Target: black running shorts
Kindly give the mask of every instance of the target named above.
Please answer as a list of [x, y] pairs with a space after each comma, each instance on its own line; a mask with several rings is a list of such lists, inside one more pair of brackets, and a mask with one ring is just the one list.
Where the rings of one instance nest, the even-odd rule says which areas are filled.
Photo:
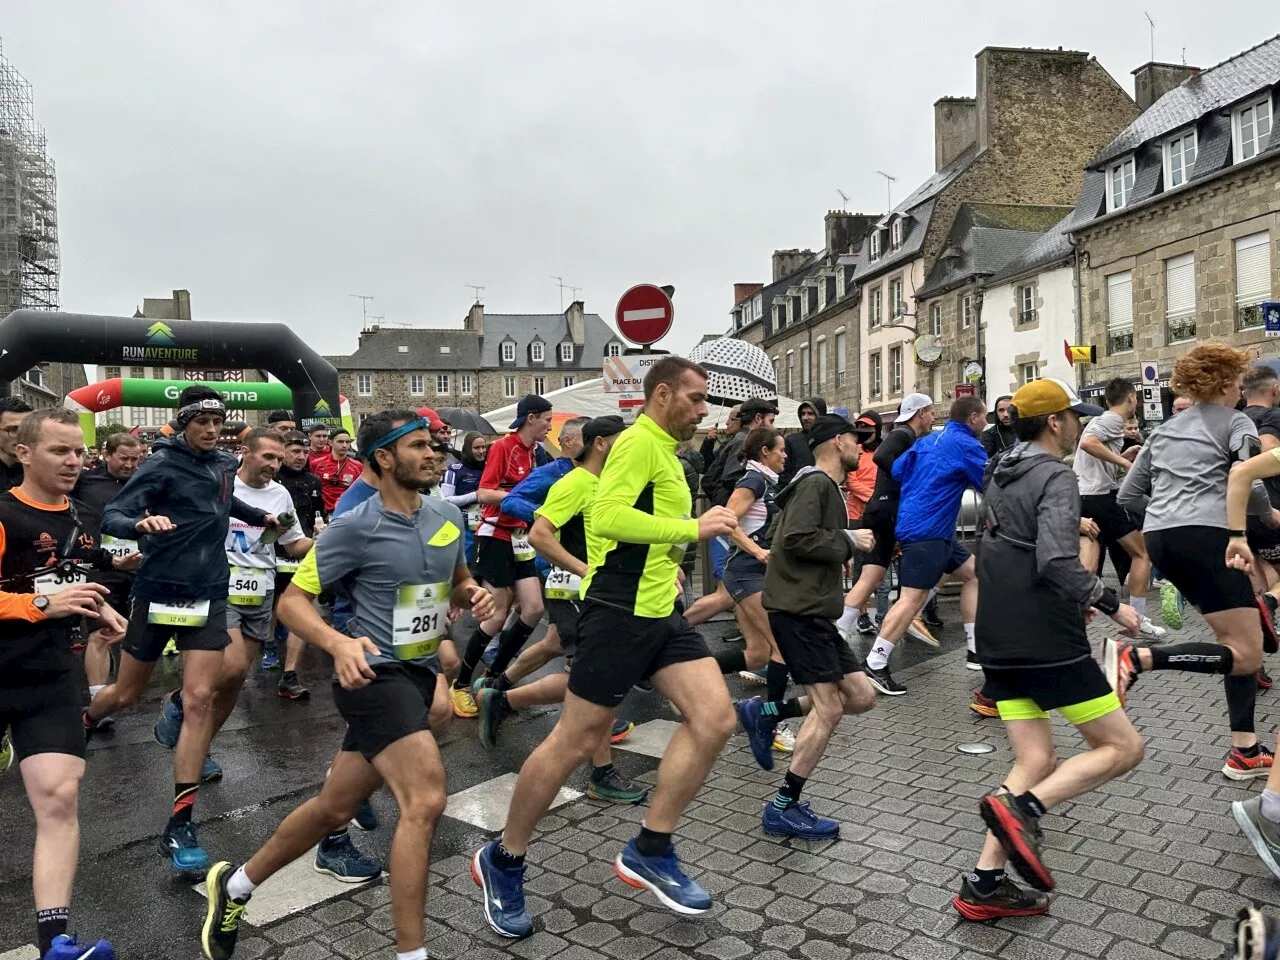
[[896, 545], [895, 524], [891, 522], [887, 523], [874, 521], [868, 521], [864, 519], [861, 524], [861, 528], [871, 530], [875, 538], [875, 544], [871, 551], [865, 554], [860, 554], [863, 566], [870, 565], [888, 568], [894, 557]]
[[1256, 606], [1255, 596], [1248, 576], [1242, 572], [1228, 568], [1225, 562], [1225, 550], [1229, 538], [1226, 529], [1206, 526], [1189, 526], [1148, 532], [1145, 537], [1149, 557], [1156, 568], [1203, 614]]
[[570, 672], [569, 689], [573, 694], [592, 703], [611, 708], [617, 707], [634, 684], [671, 665], [711, 657], [705, 641], [676, 611], [663, 618], [639, 617], [616, 608], [588, 600], [583, 602], [578, 628], [577, 648]]
[[491, 586], [503, 588], [511, 587], [519, 580], [537, 578], [538, 574], [534, 560], [519, 561], [515, 559], [511, 544], [508, 540], [490, 536], [477, 537], [477, 556], [474, 569], [474, 576], [480, 581]]
[[985, 681], [981, 692], [998, 703], [1031, 700], [1042, 713], [1096, 702], [1100, 706], [1106, 706], [1101, 701], [1113, 692], [1098, 662], [1090, 656], [1065, 665], [1038, 667], [984, 668]]
[[85, 731], [81, 720], [82, 702], [80, 688], [73, 672], [67, 672], [25, 682], [0, 685], [0, 730], [9, 729], [16, 761], [40, 754], [57, 753], [85, 758]]
[[562, 650], [567, 661], [571, 663], [575, 655], [578, 641], [578, 627], [582, 605], [581, 601], [545, 599], [545, 607], [550, 624], [556, 627], [560, 640]]
[[126, 635], [122, 643], [122, 649], [140, 662], [154, 662], [158, 660], [169, 639], [175, 638], [179, 651], [218, 651], [231, 644], [227, 629], [226, 613], [227, 601], [222, 599], [208, 601], [208, 611], [205, 623], [199, 626], [178, 626], [148, 623], [149, 602], [135, 597], [131, 601]]
[[358, 752], [370, 762], [389, 746], [409, 735], [429, 729], [429, 712], [436, 690], [436, 673], [427, 666], [409, 662], [388, 662], [374, 665], [375, 678], [365, 686], [354, 690], [345, 690], [335, 679], [333, 683], [333, 701], [348, 727], [340, 750]]
[[1105, 494], [1081, 495], [1081, 516], [1093, 520], [1099, 527], [1098, 541], [1103, 542], [1118, 541], [1139, 528], [1127, 511], [1118, 504], [1115, 491]]
[[1280, 529], [1274, 529], [1266, 526], [1258, 517], [1251, 516], [1247, 517], [1247, 541], [1251, 550], [1257, 558], [1273, 563], [1280, 562]]
[[771, 630], [780, 652], [795, 682], [802, 685], [825, 683], [838, 683], [847, 675], [861, 671], [862, 664], [831, 621], [821, 617], [795, 615], [770, 611], [768, 615]]

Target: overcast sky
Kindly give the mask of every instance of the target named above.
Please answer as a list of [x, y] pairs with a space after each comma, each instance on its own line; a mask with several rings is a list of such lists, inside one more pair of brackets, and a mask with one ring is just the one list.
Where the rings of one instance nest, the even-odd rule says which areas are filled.
[[[175, 3], [168, 0], [5, 0], [0, 32], [6, 57], [30, 80], [58, 169], [64, 309], [127, 316], [143, 298], [187, 287], [196, 319], [272, 319], [288, 323], [325, 354], [354, 351], [362, 313], [352, 294], [374, 294], [368, 313], [413, 326], [459, 327], [479, 283], [489, 312], [556, 312], [561, 296], [552, 275], [580, 288], [587, 309], [611, 321], [618, 294], [637, 281], [676, 286], [676, 331], [663, 345], [680, 351], [727, 324], [734, 282], [767, 281], [774, 248], [823, 246], [822, 215], [848, 193], [850, 210], [881, 212], [886, 204], [884, 170], [897, 176], [893, 197], [901, 199], [933, 171], [932, 104], [939, 96], [974, 94], [974, 54], [986, 44], [1090, 50], [1130, 94], [1132, 69], [1151, 58], [1144, 4], [1118, 1], [1061, 4], [936, 2], [888, 3], [786, 1], [460, 3], [425, 0]], [[1275, 0], [1231, 3], [1231, 16], [1217, 16], [1200, 0], [1145, 4], [1156, 20], [1155, 59], [1209, 66], [1265, 39]]]

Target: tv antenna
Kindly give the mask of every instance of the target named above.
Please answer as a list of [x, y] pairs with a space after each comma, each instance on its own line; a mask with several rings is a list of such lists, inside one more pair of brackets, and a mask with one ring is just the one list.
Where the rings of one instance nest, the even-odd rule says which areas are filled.
[[1154, 63], [1154, 34], [1156, 25], [1154, 21], [1151, 17], [1148, 12], [1144, 11], [1144, 16], [1149, 25], [1151, 60]]
[[465, 286], [473, 290], [476, 302], [480, 303], [482, 299], [481, 293], [487, 288], [482, 285], [478, 285], [466, 284]]
[[888, 210], [892, 210], [892, 183], [896, 182], [896, 177], [885, 172], [877, 170], [876, 173], [886, 179], [886, 188], [887, 194]]
[[349, 297], [360, 299], [362, 308], [362, 329], [367, 328], [368, 324], [367, 306], [368, 302], [376, 298], [372, 295], [363, 295], [349, 294]]
[[561, 276], [552, 276], [551, 279], [557, 282], [560, 293], [560, 312], [564, 313], [563, 294], [565, 289], [577, 290], [582, 288], [575, 288], [570, 285], [566, 284]]
[[570, 286], [567, 288], [571, 290], [572, 300], [571, 302], [575, 302], [579, 300], [579, 291], [584, 288], [578, 287]]
[[842, 202], [841, 209], [846, 211], [850, 197], [837, 187], [836, 192], [840, 197]]

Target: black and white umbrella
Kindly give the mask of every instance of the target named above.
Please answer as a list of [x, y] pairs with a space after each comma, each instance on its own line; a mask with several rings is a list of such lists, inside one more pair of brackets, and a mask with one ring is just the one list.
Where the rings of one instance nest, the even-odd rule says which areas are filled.
[[772, 363], [765, 352], [758, 347], [737, 339], [723, 338], [699, 344], [691, 350], [688, 359], [701, 365], [708, 373], [708, 399], [723, 405], [730, 405], [754, 398], [773, 399], [777, 397], [776, 379]]
[[487, 419], [475, 411], [457, 407], [436, 408], [437, 414], [450, 425], [453, 430], [459, 432], [475, 431], [488, 436], [496, 436], [500, 434]]

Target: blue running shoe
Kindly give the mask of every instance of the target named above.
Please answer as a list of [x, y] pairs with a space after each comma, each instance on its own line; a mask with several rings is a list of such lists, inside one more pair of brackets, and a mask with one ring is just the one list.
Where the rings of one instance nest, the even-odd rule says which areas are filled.
[[222, 779], [224, 774], [223, 769], [218, 762], [210, 756], [206, 756], [202, 766], [200, 778], [202, 783], [207, 783], [217, 781]]
[[288, 633], [288, 629], [282, 622], [277, 622], [275, 628], [274, 634], [275, 642], [278, 644], [283, 644], [287, 643]]
[[471, 870], [473, 881], [482, 888], [485, 916], [491, 928], [501, 936], [514, 939], [526, 937], [533, 932], [533, 922], [526, 909], [523, 887], [525, 872], [524, 864], [517, 868], [501, 869], [493, 863], [493, 853], [498, 843], [496, 838], [476, 852], [472, 859]]
[[496, 739], [501, 722], [510, 711], [504, 692], [488, 687], [481, 687], [476, 700], [478, 707], [478, 733], [483, 746], [488, 749], [493, 749], [496, 745]]
[[759, 766], [766, 771], [773, 769], [774, 759], [772, 750], [775, 724], [768, 722], [761, 714], [763, 699], [758, 697], [736, 702], [735, 707], [739, 720], [747, 735], [752, 754]]
[[684, 915], [700, 915], [711, 909], [713, 903], [710, 894], [682, 871], [673, 847], [669, 847], [665, 854], [655, 857], [645, 857], [638, 852], [633, 838], [614, 860], [615, 873], [628, 885], [650, 891], [669, 909]]
[[261, 667], [265, 670], [272, 670], [280, 667], [280, 662], [277, 647], [274, 642], [268, 642], [263, 645], [263, 651], [261, 661]]
[[840, 824], [834, 820], [817, 816], [812, 811], [808, 802], [794, 803], [784, 809], [780, 809], [771, 802], [765, 805], [762, 818], [762, 829], [770, 835], [789, 837], [806, 840], [820, 840], [838, 837], [840, 832]]
[[110, 943], [105, 940], [100, 940], [91, 946], [79, 945], [73, 935], [61, 934], [55, 937], [50, 947], [44, 954], [42, 960], [115, 960], [116, 954]]
[[356, 827], [366, 832], [376, 830], [379, 825], [379, 820], [371, 804], [370, 800], [366, 799], [360, 805], [350, 823]]
[[163, 746], [172, 749], [176, 746], [182, 727], [184, 716], [181, 706], [174, 702], [174, 695], [170, 694], [164, 698], [160, 715], [153, 727], [154, 739]]
[[204, 875], [211, 865], [208, 855], [199, 844], [194, 825], [189, 822], [172, 828], [167, 828], [160, 839], [160, 849], [162, 854], [170, 858], [173, 868], [180, 874]]
[[355, 846], [346, 832], [336, 837], [322, 839], [317, 847], [314, 868], [317, 872], [329, 875], [344, 883], [361, 883], [378, 878], [382, 871], [380, 865], [375, 861], [361, 853]]
[[492, 638], [482, 654], [481, 661], [487, 667], [492, 665], [496, 658], [498, 653], [499, 647], [498, 638]]
[[480, 690], [493, 685], [496, 678], [489, 676], [488, 674], [474, 678], [471, 685], [472, 698], [479, 699]]

